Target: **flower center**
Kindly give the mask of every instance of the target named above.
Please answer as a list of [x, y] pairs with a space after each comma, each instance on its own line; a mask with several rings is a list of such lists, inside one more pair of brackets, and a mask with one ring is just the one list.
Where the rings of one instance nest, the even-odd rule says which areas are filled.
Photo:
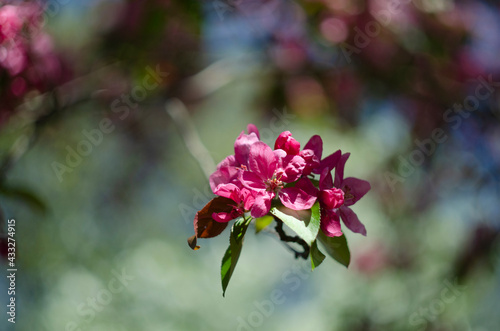
[[245, 209], [244, 206], [244, 202], [243, 200], [234, 206], [234, 210], [235, 208], [239, 213], [243, 213]]
[[244, 214], [245, 210], [244, 209], [244, 204], [243, 202], [239, 202], [231, 205], [232, 209], [230, 212], [232, 218], [236, 218]]
[[351, 188], [349, 186], [345, 186], [343, 190], [344, 192], [344, 200], [350, 200], [354, 198], [354, 195], [349, 192], [351, 192]]
[[271, 192], [276, 192], [280, 189], [283, 188], [283, 182], [280, 180], [281, 176], [278, 179], [275, 173], [272, 178], [267, 180], [265, 184], [266, 184], [266, 191]]

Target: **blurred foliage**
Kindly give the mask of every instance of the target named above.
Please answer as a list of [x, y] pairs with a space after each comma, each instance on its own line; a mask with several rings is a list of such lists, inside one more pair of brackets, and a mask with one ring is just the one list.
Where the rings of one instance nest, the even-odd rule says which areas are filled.
[[[500, 94], [500, 7], [496, 1], [468, 0], [405, 1], [250, 0], [49, 1], [20, 2], [3, 0], [0, 5], [0, 209], [4, 244], [7, 219], [16, 218], [18, 330], [114, 330], [499, 330], [500, 248], [499, 242]], [[351, 168], [346, 175], [369, 179], [373, 189], [355, 209], [367, 227], [368, 237], [347, 234], [352, 254], [350, 268], [328, 262], [311, 273], [309, 262], [293, 261], [272, 230], [249, 231], [226, 299], [220, 296], [219, 263], [228, 243], [220, 237], [203, 244], [203, 250], [192, 252], [184, 239], [192, 234], [193, 214], [213, 198], [201, 166], [218, 162], [232, 152], [232, 141], [251, 122], [261, 128], [262, 139], [271, 144], [281, 131], [290, 130], [303, 145], [314, 133], [324, 137], [325, 153], [340, 149], [351, 154]], [[110, 282], [125, 270], [132, 280], [123, 281], [121, 291], [111, 292]], [[6, 304], [8, 283], [4, 277], [0, 297]], [[167, 106], [187, 115], [176, 121]], [[13, 326], [2, 318], [0, 328], [7, 331]], [[447, 139], [436, 142], [437, 128]]]

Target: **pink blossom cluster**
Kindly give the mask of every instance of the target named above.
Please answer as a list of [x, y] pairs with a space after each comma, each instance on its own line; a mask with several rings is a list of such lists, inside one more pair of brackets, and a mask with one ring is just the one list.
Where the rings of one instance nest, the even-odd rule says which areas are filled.
[[352, 177], [344, 178], [345, 164], [350, 154], [344, 154], [339, 150], [322, 159], [323, 142], [320, 136], [316, 135], [312, 137], [302, 150], [300, 144], [289, 131], [282, 132], [277, 139], [273, 149], [261, 140], [257, 127], [250, 123], [247, 128], [248, 133], [242, 132], [238, 137], [234, 145], [234, 154], [227, 157], [218, 165], [216, 171], [210, 176], [210, 185], [215, 195], [233, 200], [232, 209], [213, 213], [212, 218], [218, 222], [227, 222], [248, 213], [255, 218], [265, 216], [270, 212], [273, 200], [292, 210], [307, 210], [319, 201], [321, 217], [321, 229], [328, 237], [342, 236], [340, 218], [351, 231], [366, 235], [366, 229], [357, 216], [350, 208], [370, 190], [370, 184], [366, 181]]
[[42, 28], [43, 16], [43, 10], [38, 3], [19, 3], [0, 7], [0, 97], [2, 101], [0, 105], [0, 124], [4, 123], [28, 91], [33, 90], [44, 92], [55, 85], [59, 84], [67, 76], [67, 72], [59, 57], [55, 54], [52, 39]]

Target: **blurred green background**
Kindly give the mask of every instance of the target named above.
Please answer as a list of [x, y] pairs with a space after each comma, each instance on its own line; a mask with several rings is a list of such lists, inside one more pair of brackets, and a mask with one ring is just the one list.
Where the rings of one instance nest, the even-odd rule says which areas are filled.
[[[16, 325], [9, 324], [5, 312], [0, 322], [1, 330], [462, 330], [487, 331], [500, 329], [500, 248], [499, 237], [500, 93], [500, 7], [496, 1], [382, 1], [288, 1], [283, 0], [195, 1], [52, 1], [44, 2], [3, 1], [0, 10], [0, 112], [2, 246], [6, 246], [7, 220], [16, 219]], [[324, 156], [339, 149], [351, 153], [345, 175], [369, 180], [373, 189], [353, 208], [367, 228], [367, 237], [346, 231], [352, 257], [348, 270], [329, 258], [311, 273], [309, 261], [296, 260], [272, 232], [255, 234], [250, 227], [236, 271], [223, 299], [220, 281], [220, 263], [228, 243], [228, 230], [214, 240], [200, 240], [201, 250], [192, 252], [185, 239], [193, 234], [193, 217], [212, 197], [205, 173], [233, 151], [234, 140], [249, 122], [257, 125], [265, 142], [272, 145], [281, 131], [290, 130], [302, 146], [316, 133], [324, 139]], [[0, 298], [6, 307], [8, 279], [3, 277]], [[14, 35], [16, 18], [25, 24]], [[436, 143], [436, 130], [448, 138]], [[6, 252], [2, 264], [7, 269]]]

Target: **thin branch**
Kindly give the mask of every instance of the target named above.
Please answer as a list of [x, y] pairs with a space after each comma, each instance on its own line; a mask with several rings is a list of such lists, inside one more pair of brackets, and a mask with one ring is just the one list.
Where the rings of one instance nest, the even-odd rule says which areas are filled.
[[[303, 259], [307, 259], [309, 255], [310, 249], [309, 251], [309, 246], [307, 244], [304, 240], [297, 236], [291, 237], [293, 236], [288, 236], [284, 231], [283, 226], [283, 222], [279, 219], [273, 216], [276, 222], [276, 224], [275, 228], [278, 234], [279, 234], [280, 240], [284, 242], [287, 248], [294, 252], [296, 258], [302, 257]], [[291, 246], [287, 243], [296, 243], [300, 245], [304, 249], [303, 253], [296, 250]]]
[[166, 111], [176, 124], [187, 148], [191, 154], [198, 163], [201, 169], [208, 180], [210, 176], [216, 167], [215, 163], [209, 152], [203, 144], [190, 117], [186, 107], [183, 102], [175, 98], [168, 100], [165, 106]]
[[15, 111], [10, 120], [10, 121], [16, 129], [22, 129], [29, 126], [34, 126], [30, 132], [19, 137], [4, 157], [0, 161], [0, 182], [5, 179], [6, 174], [11, 167], [35, 144], [42, 130], [51, 120], [60, 115], [63, 110], [92, 99], [91, 92], [87, 86], [93, 86], [92, 82], [102, 76], [113, 70], [119, 65], [115, 63], [99, 69], [80, 77], [74, 79], [17, 106]]

